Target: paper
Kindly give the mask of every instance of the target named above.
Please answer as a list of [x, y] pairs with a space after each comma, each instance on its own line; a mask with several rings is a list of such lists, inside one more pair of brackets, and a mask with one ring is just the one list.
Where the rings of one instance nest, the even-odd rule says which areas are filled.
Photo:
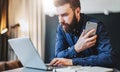
[[57, 69], [53, 69], [53, 72], [113, 72], [113, 69], [112, 68], [108, 68], [95, 66], [91, 67], [93, 66], [83, 66], [85, 67], [81, 66], [69, 66], [71, 67]]

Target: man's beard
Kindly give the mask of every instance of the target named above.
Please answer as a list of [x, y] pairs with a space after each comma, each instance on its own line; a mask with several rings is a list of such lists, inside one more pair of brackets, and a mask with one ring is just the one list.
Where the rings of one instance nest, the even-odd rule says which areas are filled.
[[75, 15], [75, 12], [71, 23], [70, 24], [66, 23], [63, 23], [61, 24], [64, 31], [64, 32], [68, 33], [72, 33], [75, 28], [77, 25], [78, 24], [77, 19]]

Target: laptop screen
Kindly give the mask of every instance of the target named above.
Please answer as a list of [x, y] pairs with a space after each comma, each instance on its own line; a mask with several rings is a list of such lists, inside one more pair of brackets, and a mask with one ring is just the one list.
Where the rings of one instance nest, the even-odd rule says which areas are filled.
[[23, 66], [28, 67], [41, 69], [45, 69], [46, 71], [47, 68], [44, 63], [40, 56], [39, 55], [39, 54], [35, 48], [31, 40], [29, 39], [31, 38], [25, 37], [23, 38], [19, 38], [9, 39], [8, 41], [11, 47], [14, 51], [18, 58], [21, 62], [23, 65]]

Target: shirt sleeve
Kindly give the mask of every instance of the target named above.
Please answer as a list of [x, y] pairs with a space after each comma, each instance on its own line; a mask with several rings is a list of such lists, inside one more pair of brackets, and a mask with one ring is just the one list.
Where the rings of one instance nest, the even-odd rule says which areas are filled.
[[74, 49], [74, 45], [70, 47], [69, 46], [64, 36], [65, 36], [61, 26], [59, 25], [57, 29], [56, 43], [55, 48], [55, 56], [59, 58], [72, 58], [77, 57], [77, 53]]
[[89, 66], [99, 66], [112, 67], [113, 65], [111, 57], [111, 52], [112, 48], [110, 43], [110, 39], [108, 34], [105, 30], [105, 28], [103, 24], [101, 23], [100, 23], [97, 31], [98, 39], [97, 40], [96, 47], [98, 51], [98, 54], [96, 55], [92, 55], [87, 57], [79, 58], [73, 58], [72, 60], [74, 65], [78, 65]]

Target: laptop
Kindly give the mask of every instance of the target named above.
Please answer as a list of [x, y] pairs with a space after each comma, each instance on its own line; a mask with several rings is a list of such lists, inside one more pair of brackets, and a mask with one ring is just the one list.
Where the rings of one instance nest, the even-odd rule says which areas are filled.
[[36, 69], [45, 70], [50, 71], [55, 67], [48, 66], [47, 64], [47, 67], [39, 55], [38, 51], [36, 50], [31, 40], [29, 39], [31, 38], [26, 37], [22, 38], [24, 37], [20, 38], [18, 38], [10, 39], [8, 40], [9, 44], [14, 51], [18, 58], [20, 60], [24, 67]]

